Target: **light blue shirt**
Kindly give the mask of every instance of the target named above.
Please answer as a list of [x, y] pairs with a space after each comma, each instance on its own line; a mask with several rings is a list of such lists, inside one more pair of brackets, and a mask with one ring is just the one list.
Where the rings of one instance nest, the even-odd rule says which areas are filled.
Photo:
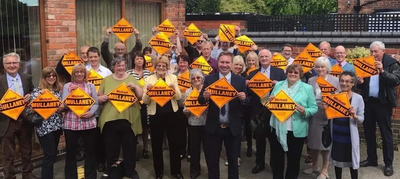
[[375, 75], [370, 77], [370, 81], [369, 96], [378, 98], [379, 90], [379, 75]]
[[267, 66], [269, 67], [266, 69], [264, 69], [261, 65], [261, 73], [264, 74], [265, 74], [265, 70], [267, 74], [267, 76], [270, 80], [270, 72], [271, 66]]
[[[225, 111], [225, 115], [222, 115], [220, 111], [219, 117], [220, 119], [219, 118], [220, 123], [229, 123], [228, 115], [229, 111], [229, 102], [224, 105], [226, 113]], [[230, 73], [225, 76], [225, 77], [230, 84], [231, 84], [231, 76], [232, 78], [231, 71]], [[219, 75], [219, 79], [223, 78], [224, 77], [220, 72]]]
[[[7, 79], [8, 87], [9, 88], [15, 92], [16, 92], [16, 91], [14, 84], [14, 80], [13, 82], [14, 77], [10, 76], [7, 72], [6, 75]], [[23, 96], [24, 96], [24, 94], [22, 82], [21, 78], [19, 74], [18, 73], [16, 77], [15, 78], [17, 79], [17, 83], [19, 84], [20, 91], [19, 89], [20, 92], [20, 95]]]

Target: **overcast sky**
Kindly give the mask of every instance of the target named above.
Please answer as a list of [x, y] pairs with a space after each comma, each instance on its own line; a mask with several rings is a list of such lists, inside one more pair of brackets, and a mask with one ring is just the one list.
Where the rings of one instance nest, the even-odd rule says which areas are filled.
[[28, 5], [29, 6], [38, 6], [38, 0], [19, 0], [19, 1], [24, 3]]

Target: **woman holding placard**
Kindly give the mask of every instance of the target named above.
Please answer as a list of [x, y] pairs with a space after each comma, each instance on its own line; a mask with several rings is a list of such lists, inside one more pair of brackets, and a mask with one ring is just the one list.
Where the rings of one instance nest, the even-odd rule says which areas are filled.
[[[114, 73], [104, 79], [99, 89], [99, 103], [103, 104], [103, 108], [101, 112], [99, 123], [104, 139], [107, 162], [107, 174], [111, 174], [112, 166], [119, 160], [121, 145], [123, 152], [123, 159], [126, 175], [130, 178], [139, 178], [138, 174], [135, 169], [136, 163], [136, 143], [137, 141], [136, 136], [142, 133], [141, 117], [139, 100], [143, 94], [143, 91], [135, 77], [125, 72], [125, 57], [115, 57], [111, 64]], [[125, 97], [124, 98], [113, 99], [116, 97], [111, 95], [110, 93]], [[133, 101], [127, 99], [134, 96], [137, 98]], [[117, 102], [122, 102], [118, 104], [112, 104]]]
[[[336, 179], [342, 179], [342, 168], [346, 167], [350, 167], [351, 179], [358, 179], [358, 170], [360, 163], [360, 153], [358, 125], [364, 121], [364, 102], [362, 96], [352, 91], [353, 87], [356, 85], [357, 79], [354, 73], [349, 71], [345, 71], [339, 76], [339, 80], [341, 91], [347, 93], [349, 100], [351, 104], [350, 111], [350, 117], [346, 118], [334, 118], [332, 121], [332, 133], [331, 156], [332, 162], [335, 167], [335, 173]], [[329, 106], [325, 103], [322, 103], [322, 108], [325, 109]]]
[[[183, 110], [184, 114], [188, 116], [189, 132], [190, 141], [189, 146], [191, 154], [190, 167], [190, 177], [194, 179], [200, 175], [201, 169], [200, 161], [201, 147], [203, 141], [204, 131], [204, 126], [206, 121], [207, 113], [207, 109], [198, 117], [190, 112], [186, 106]], [[199, 69], [191, 69], [190, 76], [192, 87], [186, 90], [181, 100], [180, 99], [180, 104], [184, 105], [185, 101], [195, 88], [199, 93], [203, 87], [204, 77], [203, 72]], [[195, 99], [197, 100], [197, 96]]]
[[[154, 64], [155, 66], [155, 73], [147, 78], [145, 79], [145, 83], [143, 97], [143, 102], [148, 105], [147, 110], [150, 119], [152, 151], [153, 153], [153, 163], [156, 175], [156, 178], [162, 178], [164, 170], [163, 161], [163, 145], [164, 131], [166, 131], [169, 145], [171, 174], [173, 178], [183, 178], [181, 171], [181, 164], [179, 150], [179, 145], [178, 141], [179, 137], [179, 131], [175, 129], [178, 126], [179, 120], [177, 120], [178, 102], [182, 95], [179, 89], [176, 75], [167, 73], [169, 66], [169, 61], [167, 57], [161, 56], [156, 59]], [[155, 96], [161, 93], [162, 98], [149, 96], [147, 93]], [[164, 94], [165, 93], [169, 94], [174, 93], [174, 95], [169, 96]], [[165, 105], [159, 105], [163, 103]]]
[[[64, 128], [66, 147], [65, 174], [65, 179], [76, 179], [78, 175], [77, 172], [77, 164], [76, 157], [79, 137], [82, 137], [84, 143], [85, 157], [85, 163], [84, 167], [85, 175], [85, 179], [96, 179], [97, 173], [96, 168], [96, 141], [97, 133], [96, 129], [97, 125], [95, 114], [98, 108], [97, 93], [94, 85], [87, 82], [87, 73], [88, 73], [84, 64], [80, 63], [75, 65], [72, 70], [71, 82], [64, 84], [62, 97], [65, 99], [76, 89], [81, 89], [95, 101], [92, 107], [91, 107], [79, 117], [71, 109], [71, 107], [67, 110], [64, 116]], [[74, 101], [81, 101], [78, 99]]]
[[[49, 118], [45, 119], [35, 111], [31, 108], [27, 108], [27, 116], [37, 119], [32, 121], [36, 129], [36, 132], [44, 155], [42, 163], [42, 167], [41, 176], [42, 179], [52, 179], [54, 171], [53, 166], [56, 160], [59, 141], [63, 126], [62, 115], [61, 110], [56, 110]], [[39, 82], [39, 86], [34, 89], [31, 94], [30, 98], [30, 102], [36, 99], [43, 94], [47, 90], [53, 95], [61, 101], [62, 99], [62, 86], [59, 82], [59, 78], [54, 68], [50, 67], [47, 67], [42, 70], [42, 76]], [[59, 108], [60, 109], [64, 108], [62, 104]]]
[[[146, 68], [146, 63], [145, 58], [143, 54], [139, 52], [135, 52], [133, 56], [134, 61], [133, 65], [133, 69], [127, 71], [125, 72], [131, 75], [136, 78], [135, 79], [139, 81], [139, 80], [144, 79], [151, 75], [151, 72], [147, 69]], [[140, 107], [141, 119], [142, 129], [143, 129], [142, 133], [143, 149], [143, 153], [142, 151], [143, 158], [147, 159], [149, 158], [148, 143], [148, 139], [149, 129], [147, 111], [147, 105], [143, 104], [142, 103]]]
[[[304, 174], [320, 173], [317, 179], [322, 179], [329, 178], [328, 174], [329, 160], [329, 147], [325, 147], [322, 143], [322, 137], [323, 127], [328, 124], [328, 122], [321, 106], [322, 100], [322, 96], [325, 95], [333, 94], [340, 90], [339, 84], [339, 80], [337, 77], [330, 75], [331, 65], [329, 59], [325, 57], [318, 57], [315, 63], [314, 68], [318, 75], [309, 79], [308, 83], [313, 87], [316, 100], [317, 101], [318, 109], [317, 113], [310, 118], [309, 123], [307, 142], [308, 148], [310, 149], [309, 154], [311, 155], [313, 163], [312, 162], [312, 167], [308, 168], [303, 171]], [[322, 168], [319, 172], [318, 161], [320, 151], [322, 154], [323, 163]], [[319, 84], [323, 85], [321, 88]]]
[[248, 74], [252, 71], [259, 68], [260, 64], [259, 65], [258, 55], [253, 51], [252, 51], [248, 53], [245, 59], [247, 67], [246, 74]]
[[[300, 79], [303, 75], [303, 70], [300, 64], [292, 64], [287, 67], [286, 72], [287, 80], [277, 82], [268, 100], [272, 102], [277, 94], [283, 94], [282, 91], [286, 93], [288, 97], [284, 99], [275, 100], [275, 104], [281, 101], [285, 101], [281, 106], [292, 106], [287, 104], [290, 99], [295, 102], [295, 107], [286, 109], [287, 110], [294, 110], [286, 120], [280, 116], [277, 118], [276, 114], [281, 115], [281, 112], [275, 114], [272, 110], [273, 115], [271, 115], [270, 125], [272, 128], [270, 143], [271, 147], [271, 165], [273, 173], [273, 178], [279, 178], [294, 179], [298, 178], [300, 166], [300, 161], [304, 142], [308, 133], [308, 122], [309, 118], [316, 113], [318, 109], [314, 95], [312, 86], [302, 82]], [[284, 174], [285, 158], [285, 153], [287, 156], [287, 165], [286, 174]]]

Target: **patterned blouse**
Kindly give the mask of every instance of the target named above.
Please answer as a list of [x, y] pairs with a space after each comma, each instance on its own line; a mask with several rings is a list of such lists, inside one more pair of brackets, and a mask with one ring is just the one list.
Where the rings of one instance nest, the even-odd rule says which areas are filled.
[[[63, 126], [62, 116], [61, 112], [58, 110], [46, 120], [44, 120], [39, 124], [35, 125], [37, 135], [40, 137], [46, 136], [45, 135], [58, 130], [62, 130]], [[38, 87], [36, 87], [32, 92], [30, 97], [30, 101], [32, 101], [36, 99], [40, 95], [39, 91], [42, 90]], [[62, 92], [60, 91], [50, 91], [51, 93], [59, 99], [62, 100]], [[36, 112], [30, 109], [32, 108], [27, 108], [27, 115], [34, 113]], [[39, 116], [41, 115], [35, 114]]]
[[[206, 123], [206, 119], [208, 111], [208, 109], [207, 109], [199, 116], [201, 117], [197, 117], [191, 113], [190, 114], [188, 118], [188, 124], [191, 126], [204, 126]], [[183, 104], [187, 97], [189, 96], [193, 89], [193, 87], [187, 89], [180, 100], [179, 99], [179, 103], [183, 106], [184, 106]], [[187, 107], [184, 107], [184, 111], [186, 108]]]
[[[132, 70], [127, 70], [126, 73], [128, 73], [128, 74], [133, 76], [137, 79], [135, 80], [140, 80], [141, 78], [140, 79], [139, 74], [138, 74], [133, 70], [135, 69], [130, 69]], [[143, 71], [142, 78], [146, 78], [151, 75], [151, 73], [148, 69], [144, 69]]]

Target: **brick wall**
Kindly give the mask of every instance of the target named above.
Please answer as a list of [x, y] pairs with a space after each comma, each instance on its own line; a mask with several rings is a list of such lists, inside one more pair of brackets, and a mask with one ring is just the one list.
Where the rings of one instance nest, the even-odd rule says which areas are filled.
[[165, 13], [165, 18], [169, 19], [174, 26], [182, 33], [185, 28], [185, 13], [186, 15], [185, 6], [185, 0], [166, 0]]
[[218, 29], [220, 24], [227, 24], [239, 26], [241, 28], [246, 28], [247, 26], [247, 21], [245, 20], [205, 20], [197, 21], [192, 20], [194, 21], [186, 21], [187, 26], [192, 23], [193, 23], [200, 29]]
[[[360, 12], [360, 13], [364, 14], [368, 14], [372, 13], [376, 10], [381, 9], [391, 9], [400, 8], [400, 1], [398, 0], [381, 0], [381, 1], [373, 3], [374, 4], [369, 4], [365, 6], [363, 6]], [[352, 8], [356, 5], [357, 1], [358, 0], [350, 0], [350, 7], [348, 9], [347, 7], [347, 3], [349, 0], [338, 0], [338, 13], [341, 14], [351, 14], [355, 13], [354, 9]], [[371, 1], [369, 0], [361, 0], [361, 5], [365, 3]]]

